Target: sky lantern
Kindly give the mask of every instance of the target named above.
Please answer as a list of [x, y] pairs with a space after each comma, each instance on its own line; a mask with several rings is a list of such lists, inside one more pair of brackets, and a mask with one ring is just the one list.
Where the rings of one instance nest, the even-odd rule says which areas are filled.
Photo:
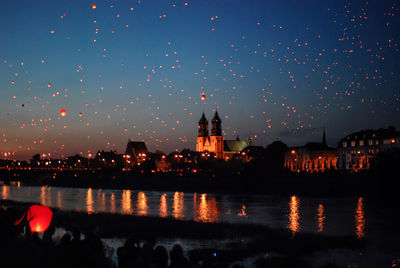
[[66, 116], [67, 112], [66, 109], [62, 109], [60, 110], [60, 114], [62, 117]]
[[29, 225], [32, 232], [42, 232], [46, 231], [50, 224], [52, 219], [53, 214], [51, 210], [47, 207], [40, 205], [31, 205], [33, 206], [29, 207], [28, 211], [24, 213], [20, 220], [16, 221], [14, 225], [17, 225], [26, 217], [27, 222], [29, 222]]
[[202, 93], [201, 97], [201, 101], [202, 99], [203, 101], [207, 98], [206, 97], [205, 93]]
[[50, 88], [51, 87], [51, 83], [49, 83], [46, 85]]
[[96, 9], [97, 5], [96, 7], [96, 4], [92, 3], [92, 9]]

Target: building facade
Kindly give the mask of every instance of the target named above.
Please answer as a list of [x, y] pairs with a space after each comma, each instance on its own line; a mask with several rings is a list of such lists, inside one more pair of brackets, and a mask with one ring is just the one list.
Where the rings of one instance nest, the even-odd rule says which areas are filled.
[[375, 156], [378, 153], [387, 151], [393, 148], [400, 148], [400, 132], [396, 131], [395, 127], [391, 126], [386, 129], [371, 130], [373, 129], [364, 130], [350, 134], [339, 141], [338, 146], [338, 165], [340, 169], [355, 171], [369, 169], [371, 166], [371, 161]]
[[291, 147], [285, 155], [284, 166], [294, 172], [306, 171], [311, 173], [316, 172], [323, 172], [328, 170], [337, 169], [337, 152], [335, 148], [331, 148], [326, 144], [325, 131], [324, 129], [322, 141], [321, 143], [313, 142], [308, 143], [304, 146], [300, 147]]
[[238, 153], [245, 148], [248, 144], [244, 141], [236, 140], [224, 140], [222, 133], [221, 123], [222, 123], [217, 111], [216, 111], [212, 120], [212, 124], [211, 135], [209, 135], [208, 126], [209, 125], [208, 121], [203, 113], [198, 125], [198, 135], [196, 143], [196, 152], [213, 153], [217, 159], [223, 159], [227, 160], [231, 158], [233, 154]]
[[145, 142], [135, 141], [134, 142], [131, 138], [127, 143], [125, 155], [122, 156], [125, 158], [126, 166], [128, 167], [136, 164], [141, 165], [139, 164], [149, 159], [149, 153], [145, 144]]

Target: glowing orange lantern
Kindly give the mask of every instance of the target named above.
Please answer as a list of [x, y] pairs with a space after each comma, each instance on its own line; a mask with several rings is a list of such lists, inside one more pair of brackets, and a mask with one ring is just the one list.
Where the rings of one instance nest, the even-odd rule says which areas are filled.
[[15, 222], [15, 225], [18, 225], [25, 217], [26, 215], [26, 219], [29, 223], [30, 228], [32, 232], [42, 232], [46, 231], [50, 224], [52, 219], [53, 214], [51, 210], [47, 207], [39, 205], [33, 205], [27, 210], [29, 211], [25, 212], [21, 219]]
[[96, 4], [92, 3], [92, 9], [96, 9]]
[[64, 115], [65, 117], [67, 113], [66, 109], [61, 109], [60, 111], [60, 115], [64, 117]]
[[205, 100], [206, 99], [206, 95], [203, 93], [201, 96], [201, 100]]

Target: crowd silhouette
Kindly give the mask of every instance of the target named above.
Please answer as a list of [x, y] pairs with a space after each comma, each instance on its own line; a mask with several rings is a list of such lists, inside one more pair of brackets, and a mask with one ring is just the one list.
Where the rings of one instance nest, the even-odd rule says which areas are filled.
[[139, 240], [134, 237], [128, 237], [123, 245], [115, 250], [111, 247], [106, 246], [101, 239], [95, 227], [84, 230], [80, 230], [78, 226], [74, 227], [67, 231], [61, 238], [53, 239], [56, 229], [52, 223], [42, 236], [35, 232], [31, 232], [27, 223], [14, 226], [15, 219], [9, 216], [5, 209], [0, 209], [0, 257], [3, 263], [2, 267], [48, 268], [52, 267], [65, 268], [73, 267], [120, 268], [131, 268], [135, 267], [144, 268], [166, 268], [209, 267], [234, 267], [239, 268], [244, 266], [232, 265], [218, 261], [214, 254], [206, 254], [199, 257], [198, 254], [187, 254], [189, 258], [186, 257], [183, 249], [179, 244], [175, 244], [172, 249], [168, 252], [165, 246], [158, 245], [155, 238], [151, 238]]

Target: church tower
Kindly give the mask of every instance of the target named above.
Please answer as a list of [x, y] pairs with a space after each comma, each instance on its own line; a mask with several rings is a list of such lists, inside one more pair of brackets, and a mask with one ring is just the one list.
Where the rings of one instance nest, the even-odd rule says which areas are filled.
[[212, 125], [211, 136], [222, 136], [221, 123], [221, 119], [220, 119], [217, 111], [216, 111], [213, 119], [212, 120]]
[[209, 138], [208, 125], [208, 121], [205, 116], [204, 111], [200, 120], [199, 119], [198, 131], [198, 135], [196, 143], [196, 150], [197, 152], [201, 152], [208, 151], [209, 149]]
[[211, 135], [210, 139], [211, 151], [215, 153], [217, 159], [223, 159], [224, 144], [223, 139], [221, 125], [221, 118], [220, 120], [217, 110], [212, 120], [212, 126]]
[[205, 116], [204, 111], [200, 120], [199, 119], [198, 133], [198, 137], [208, 137], [208, 121]]

